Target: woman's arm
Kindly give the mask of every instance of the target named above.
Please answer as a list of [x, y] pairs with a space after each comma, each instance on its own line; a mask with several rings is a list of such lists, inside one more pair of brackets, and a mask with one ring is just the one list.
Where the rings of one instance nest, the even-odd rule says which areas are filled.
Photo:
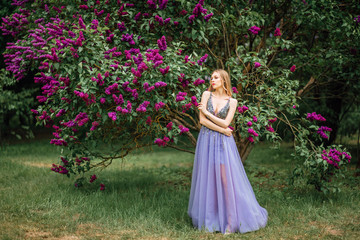
[[206, 111], [204, 111], [204, 115], [217, 125], [223, 128], [227, 128], [230, 124], [233, 119], [236, 109], [238, 102], [236, 99], [231, 99], [230, 102], [230, 108], [226, 118], [224, 119], [219, 118], [214, 115], [205, 109], [202, 109]]
[[[221, 127], [212, 122], [208, 119], [205, 116], [200, 109], [199, 114], [200, 124], [203, 125], [208, 128], [219, 132], [223, 134], [226, 128]], [[201, 100], [201, 104], [204, 106], [206, 106], [206, 104], [210, 95], [210, 93], [209, 91], [205, 91], [202, 95]]]

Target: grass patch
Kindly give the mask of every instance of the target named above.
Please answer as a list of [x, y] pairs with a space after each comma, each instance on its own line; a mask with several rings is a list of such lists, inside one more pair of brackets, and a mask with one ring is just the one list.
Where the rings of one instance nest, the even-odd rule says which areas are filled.
[[[0, 239], [180, 239], [264, 239], [356, 239], [360, 233], [360, 209], [359, 178], [353, 177], [354, 163], [347, 169], [343, 188], [340, 194], [323, 196], [309, 186], [294, 188], [287, 185], [286, 179], [295, 164], [290, 155], [292, 151], [291, 145], [283, 144], [280, 150], [270, 149], [268, 144], [257, 144], [245, 164], [246, 171], [260, 205], [268, 210], [269, 218], [267, 227], [258, 231], [242, 234], [233, 234], [224, 236], [220, 233], [208, 233], [194, 229], [191, 224], [191, 219], [186, 215], [190, 188], [193, 158], [193, 154], [155, 147], [153, 152], [134, 152], [123, 161], [116, 161], [107, 169], [91, 172], [99, 177], [96, 181], [81, 188], [74, 188], [74, 177], [68, 178], [50, 171], [52, 163], [57, 161], [60, 149], [50, 145], [47, 139], [19, 144], [13, 144], [3, 148], [0, 155]], [[105, 191], [99, 191], [99, 183], [104, 183], [106, 187]]]

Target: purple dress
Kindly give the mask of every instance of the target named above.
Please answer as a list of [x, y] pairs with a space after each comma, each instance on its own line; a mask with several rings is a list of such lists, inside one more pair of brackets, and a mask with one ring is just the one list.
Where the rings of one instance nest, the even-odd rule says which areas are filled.
[[[199, 229], [204, 229], [211, 232], [215, 231], [228, 232], [238, 232], [243, 233], [257, 230], [266, 226], [267, 222], [268, 214], [267, 210], [259, 205], [257, 201], [251, 185], [246, 174], [233, 136], [229, 137], [221, 133], [202, 126], [198, 136], [193, 168], [191, 188], [188, 210], [188, 214], [192, 219], [193, 225]], [[213, 114], [220, 118], [225, 119], [229, 110], [229, 105], [230, 99], [224, 107], [215, 115], [212, 103], [212, 97], [211, 93], [207, 105], [207, 110]]]

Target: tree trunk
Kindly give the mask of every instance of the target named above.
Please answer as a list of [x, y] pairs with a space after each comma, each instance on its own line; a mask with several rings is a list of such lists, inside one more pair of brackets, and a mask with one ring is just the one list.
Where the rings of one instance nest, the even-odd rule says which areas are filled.
[[[360, 137], [360, 122], [359, 125], [358, 131], [357, 146], [357, 164], [356, 169], [359, 170], [360, 170], [360, 156], [359, 152], [360, 142], [359, 143]], [[355, 176], [360, 176], [360, 171], [358, 171]]]
[[330, 94], [335, 97], [327, 98], [326, 100], [326, 104], [327, 108], [332, 110], [332, 114], [326, 117], [327, 120], [326, 123], [328, 127], [332, 128], [332, 131], [330, 135], [329, 141], [325, 142], [327, 146], [333, 144], [337, 136], [337, 133], [339, 128], [340, 120], [340, 116], [342, 108], [342, 102], [344, 94], [344, 82], [340, 80], [335, 80], [334, 82], [329, 84], [329, 90]]
[[249, 155], [254, 145], [254, 144], [245, 139], [246, 140], [240, 140], [240, 142], [236, 144], [243, 164]]

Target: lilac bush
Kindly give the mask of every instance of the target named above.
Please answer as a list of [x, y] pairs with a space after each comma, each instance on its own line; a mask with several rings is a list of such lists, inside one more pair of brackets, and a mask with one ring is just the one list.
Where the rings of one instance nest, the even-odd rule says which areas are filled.
[[[322, 140], [330, 130], [324, 126], [315, 126], [316, 121], [326, 121], [321, 115], [313, 113], [304, 118], [304, 124], [294, 127], [286, 117], [298, 115], [296, 92], [298, 81], [292, 80], [291, 75], [295, 70], [295, 64], [289, 69], [288, 65], [278, 69], [269, 69], [267, 62], [278, 43], [291, 44], [282, 38], [281, 29], [271, 25], [275, 38], [269, 38], [266, 45], [273, 46], [268, 52], [246, 51], [245, 44], [228, 44], [219, 54], [215, 51], [218, 46], [208, 42], [223, 38], [222, 29], [234, 21], [223, 21], [223, 16], [214, 3], [202, 1], [188, 2], [184, 1], [150, 0], [141, 2], [131, 1], [84, 1], [48, 2], [31, 0], [23, 1], [14, 0], [17, 10], [13, 15], [2, 19], [1, 28], [3, 34], [12, 36], [15, 40], [7, 44], [5, 56], [6, 70], [12, 73], [17, 80], [22, 80], [30, 68], [37, 72], [34, 80], [42, 91], [37, 98], [41, 105], [32, 111], [39, 124], [54, 129], [54, 138], [49, 142], [66, 150], [52, 170], [65, 175], [81, 174], [97, 167], [106, 167], [115, 159], [122, 158], [137, 148], [153, 146], [171, 147], [178, 143], [180, 137], [188, 137], [189, 147], [195, 147], [196, 140], [193, 134], [200, 129], [197, 106], [201, 98], [201, 93], [207, 89], [209, 75], [216, 65], [230, 70], [234, 96], [239, 102], [234, 120], [231, 125], [242, 159], [246, 159], [254, 143], [264, 138], [277, 143], [281, 140], [276, 131], [280, 122], [287, 124], [296, 136], [298, 145], [297, 152], [307, 152], [302, 155], [306, 161], [318, 161], [317, 156], [325, 150], [322, 146], [313, 147], [310, 133]], [[254, 19], [243, 8], [240, 12], [244, 19], [231, 28], [241, 40], [260, 45], [266, 30], [262, 25], [264, 18]], [[116, 149], [105, 149], [103, 145], [110, 146], [116, 145]], [[345, 157], [345, 150], [337, 149]], [[176, 148], [191, 153], [187, 148]], [[325, 165], [330, 163], [320, 157]], [[226, 19], [235, 19], [232, 15]]]

